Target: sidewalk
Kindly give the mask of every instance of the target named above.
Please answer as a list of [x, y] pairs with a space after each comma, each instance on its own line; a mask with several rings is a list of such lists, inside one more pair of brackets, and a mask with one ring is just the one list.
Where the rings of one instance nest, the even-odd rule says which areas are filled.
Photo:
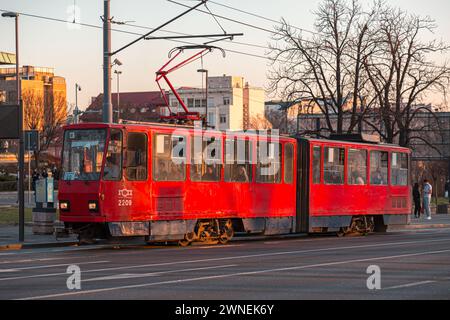
[[427, 220], [425, 215], [421, 215], [419, 219], [414, 218], [412, 214], [410, 224], [403, 226], [392, 226], [388, 228], [388, 231], [406, 230], [417, 229], [440, 228], [450, 228], [450, 214], [432, 214], [432, 220]]
[[54, 235], [37, 235], [33, 234], [30, 224], [25, 225], [25, 242], [22, 244], [19, 243], [18, 235], [19, 233], [19, 226], [4, 225], [0, 225], [0, 250], [5, 249], [18, 249], [25, 248], [59, 246], [69, 245], [77, 242], [77, 238], [73, 236], [66, 238], [61, 238], [57, 240]]

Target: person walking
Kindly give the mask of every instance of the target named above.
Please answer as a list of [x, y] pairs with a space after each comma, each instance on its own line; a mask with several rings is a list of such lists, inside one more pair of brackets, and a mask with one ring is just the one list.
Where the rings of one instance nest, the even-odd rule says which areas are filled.
[[424, 213], [426, 214], [427, 218], [425, 219], [430, 220], [431, 220], [431, 211], [430, 207], [432, 192], [432, 187], [428, 180], [426, 179], [424, 180], [423, 193], [423, 201]]
[[450, 201], [450, 178], [448, 178], [445, 184], [445, 197], [449, 199], [449, 203]]
[[413, 189], [414, 210], [414, 217], [416, 218], [420, 218], [421, 208], [421, 196], [419, 188], [419, 183], [415, 183]]

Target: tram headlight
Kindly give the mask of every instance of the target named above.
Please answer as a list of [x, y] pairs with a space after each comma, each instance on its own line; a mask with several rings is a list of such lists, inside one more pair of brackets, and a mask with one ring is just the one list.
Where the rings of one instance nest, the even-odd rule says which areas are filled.
[[70, 205], [69, 201], [61, 201], [60, 200], [59, 205], [60, 210], [65, 211], [69, 211], [70, 209]]
[[98, 202], [94, 200], [92, 200], [88, 202], [88, 205], [89, 211], [97, 212], [98, 210]]

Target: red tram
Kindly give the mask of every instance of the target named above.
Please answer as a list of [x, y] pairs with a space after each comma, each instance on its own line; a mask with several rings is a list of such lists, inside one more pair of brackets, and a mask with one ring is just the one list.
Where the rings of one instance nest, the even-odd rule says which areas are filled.
[[160, 124], [71, 124], [64, 129], [63, 168], [58, 194], [61, 221], [65, 223], [66, 230], [79, 234], [81, 241], [101, 237], [145, 237], [146, 241], [179, 241], [183, 246], [195, 241], [213, 241], [225, 243], [237, 232], [256, 233], [271, 235], [304, 232], [339, 232], [337, 233], [383, 231], [390, 225], [407, 223], [411, 200], [408, 169], [410, 150], [391, 145], [266, 135], [246, 132], [223, 132]]

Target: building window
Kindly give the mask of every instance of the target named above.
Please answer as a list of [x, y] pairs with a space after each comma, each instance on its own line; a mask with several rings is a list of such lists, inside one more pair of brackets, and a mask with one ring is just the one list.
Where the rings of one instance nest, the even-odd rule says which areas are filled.
[[358, 149], [348, 149], [348, 184], [353, 185], [365, 185], [367, 182], [367, 151]]
[[223, 100], [223, 104], [226, 105], [230, 105], [230, 98], [228, 97], [224, 97]]
[[253, 157], [252, 152], [252, 144], [249, 140], [245, 140], [227, 139], [225, 145], [226, 162], [225, 165], [225, 182], [238, 182], [247, 183], [252, 181], [252, 161]]
[[220, 123], [222, 124], [226, 124], [227, 122], [227, 118], [225, 114], [220, 114]]
[[207, 120], [209, 125], [214, 126], [215, 126], [216, 123], [215, 114], [214, 112], [209, 112], [208, 114], [208, 118]]
[[388, 152], [376, 151], [372, 151], [370, 154], [370, 183], [374, 185], [388, 185]]
[[321, 147], [319, 146], [314, 146], [313, 149], [313, 160], [312, 164], [313, 174], [313, 184], [320, 184], [321, 182]]
[[196, 108], [200, 108], [201, 106], [201, 100], [199, 99], [195, 99], [195, 102], [194, 103]]
[[133, 181], [143, 181], [147, 180], [147, 135], [143, 133], [128, 133], [127, 140], [126, 175], [128, 180]]
[[192, 181], [201, 182], [211, 182], [220, 181], [222, 165], [222, 148], [221, 139], [217, 137], [199, 137], [197, 136], [193, 138], [191, 157], [191, 170], [190, 175]]
[[193, 108], [194, 106], [194, 99], [192, 98], [188, 98], [187, 100], [188, 108]]
[[201, 106], [202, 108], [206, 108], [207, 106], [207, 100], [206, 99], [202, 99], [201, 102]]
[[184, 181], [186, 174], [186, 138], [183, 136], [178, 136], [166, 134], [156, 134], [154, 139], [153, 148], [153, 181]]
[[408, 155], [404, 153], [391, 153], [391, 184], [395, 186], [404, 186], [408, 185]]
[[325, 147], [324, 152], [324, 182], [327, 184], [332, 184], [339, 185], [344, 183], [344, 174], [345, 148], [335, 148]]
[[214, 107], [214, 98], [208, 98], [208, 107]]

